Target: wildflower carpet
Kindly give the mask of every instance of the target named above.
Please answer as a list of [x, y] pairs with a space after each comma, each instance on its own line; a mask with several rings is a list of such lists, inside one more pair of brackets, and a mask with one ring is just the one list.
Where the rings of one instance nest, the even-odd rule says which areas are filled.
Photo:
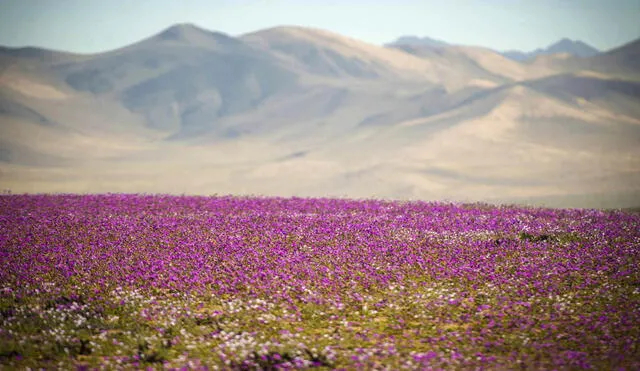
[[167, 196], [110, 194], [106, 195], [7, 195], [0, 198], [0, 368], [82, 368], [301, 369], [305, 368], [336, 369], [640, 369], [640, 214], [612, 211], [548, 209], [490, 205], [362, 200]]

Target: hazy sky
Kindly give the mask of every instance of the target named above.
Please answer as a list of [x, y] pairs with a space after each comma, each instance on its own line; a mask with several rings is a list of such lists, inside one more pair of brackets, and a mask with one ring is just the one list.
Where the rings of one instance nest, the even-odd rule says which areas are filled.
[[545, 46], [563, 37], [582, 40], [600, 49], [610, 49], [640, 37], [640, 0], [386, 0], [110, 0], [0, 0], [0, 46], [37, 46], [79, 52], [94, 52], [117, 48], [149, 36], [175, 23], [192, 23], [208, 29], [236, 35], [278, 25], [301, 25], [326, 29], [376, 44], [389, 42], [402, 35], [428, 36], [453, 43], [485, 46], [500, 50], [512, 49], [529, 50]]

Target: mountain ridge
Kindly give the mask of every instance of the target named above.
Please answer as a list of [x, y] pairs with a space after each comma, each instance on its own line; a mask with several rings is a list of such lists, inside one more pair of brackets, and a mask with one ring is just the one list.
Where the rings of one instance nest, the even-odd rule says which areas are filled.
[[502, 54], [512, 59], [520, 61], [527, 61], [543, 55], [560, 54], [568, 54], [575, 57], [586, 58], [595, 56], [601, 53], [601, 51], [579, 40], [572, 40], [567, 38], [563, 38], [551, 44], [544, 48], [539, 48], [529, 52], [525, 52], [514, 50], [505, 51]]
[[[538, 48], [528, 52], [518, 50], [496, 51], [510, 59], [521, 62], [525, 62], [533, 59], [539, 56], [545, 55], [567, 53], [573, 56], [584, 58], [592, 57], [601, 53], [601, 51], [580, 40], [572, 40], [565, 37], [545, 47]], [[410, 46], [414, 46], [440, 48], [454, 46], [464, 46], [449, 43], [444, 41], [428, 37], [408, 36], [401, 36], [394, 41], [384, 45], [389, 47]]]

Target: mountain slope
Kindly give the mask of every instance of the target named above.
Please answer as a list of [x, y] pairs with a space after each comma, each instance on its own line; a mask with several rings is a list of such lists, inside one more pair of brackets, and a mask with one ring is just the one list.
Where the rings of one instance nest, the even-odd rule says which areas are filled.
[[271, 52], [290, 62], [293, 67], [313, 75], [334, 78], [376, 79], [380, 78], [403, 79], [417, 79], [434, 83], [440, 80], [433, 66], [429, 62], [403, 52], [366, 43], [327, 31], [317, 29], [291, 26], [292, 27], [276, 27], [240, 36], [242, 40], [255, 46]]
[[497, 83], [505, 83], [554, 74], [554, 70], [545, 66], [535, 65], [525, 65], [509, 59], [489, 49], [477, 47], [458, 46], [440, 47], [397, 45], [392, 48], [401, 50], [429, 61], [433, 64], [448, 67], [442, 69], [450, 73], [442, 75], [445, 82], [460, 81], [466, 81], [471, 84], [478, 84], [486, 86], [492, 86]]
[[170, 136], [194, 135], [202, 130], [215, 129], [215, 123], [220, 117], [253, 108], [268, 96], [287, 89], [296, 84], [297, 74], [280, 66], [278, 61], [269, 54], [251, 47], [242, 41], [217, 32], [210, 32], [188, 24], [181, 24], [169, 28], [156, 35], [124, 48], [90, 56], [79, 62], [57, 63], [50, 68], [75, 90], [119, 101], [129, 110], [144, 117], [149, 127], [164, 132]]
[[593, 69], [607, 71], [612, 71], [637, 74], [640, 73], [640, 38], [634, 41], [608, 51], [607, 52], [589, 59], [588, 66]]
[[581, 72], [595, 73], [606, 76], [629, 80], [640, 81], [640, 39], [634, 41], [594, 56], [587, 58], [578, 58], [566, 55], [555, 55], [539, 57], [530, 62], [532, 65], [545, 66], [556, 70], [559, 72], [570, 72], [574, 73]]

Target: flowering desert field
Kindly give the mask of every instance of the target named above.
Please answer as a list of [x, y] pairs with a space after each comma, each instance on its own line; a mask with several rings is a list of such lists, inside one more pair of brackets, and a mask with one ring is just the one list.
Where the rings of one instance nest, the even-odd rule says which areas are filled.
[[125, 369], [153, 368], [224, 369], [557, 369], [640, 370], [640, 214], [618, 211], [550, 209], [468, 204], [332, 199], [134, 195], [109, 194], [105, 195], [5, 195], [0, 197], [0, 368]]

